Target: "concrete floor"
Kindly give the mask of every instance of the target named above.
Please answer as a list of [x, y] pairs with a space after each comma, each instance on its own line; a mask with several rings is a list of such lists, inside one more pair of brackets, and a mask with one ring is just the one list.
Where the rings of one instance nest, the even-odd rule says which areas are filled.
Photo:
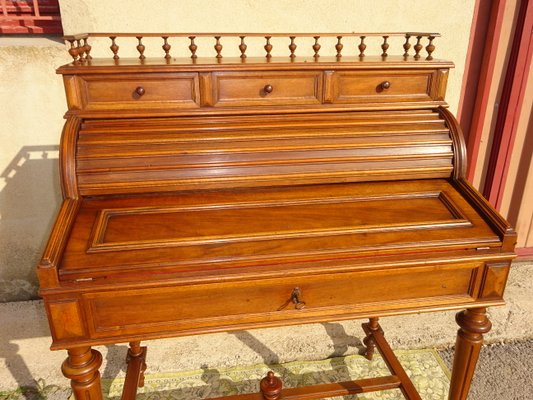
[[[361, 321], [346, 321], [339, 323], [329, 323], [206, 335], [154, 341], [149, 342], [148, 373], [198, 369], [205, 365], [215, 368], [262, 363], [281, 363], [296, 360], [316, 360], [334, 356], [356, 354], [361, 346]], [[533, 366], [533, 282], [533, 264], [516, 264], [512, 270], [506, 293], [507, 306], [489, 310], [489, 316], [493, 323], [493, 329], [486, 337], [486, 342], [495, 344], [483, 350], [476, 380], [470, 400], [497, 398], [501, 400], [533, 400], [532, 376]], [[60, 366], [65, 357], [65, 351], [50, 352], [49, 347], [51, 341], [42, 302], [38, 301], [0, 304], [0, 391], [11, 391], [21, 386], [52, 388], [48, 397], [52, 397], [53, 388], [68, 387], [68, 383], [60, 371]], [[437, 313], [385, 318], [381, 322], [392, 348], [449, 348], [453, 345], [457, 328], [454, 322], [454, 312]], [[101, 369], [103, 377], [110, 378], [123, 375], [126, 345], [98, 346], [105, 359]], [[450, 349], [442, 352], [445, 359], [449, 359]], [[496, 343], [513, 343], [508, 346]], [[65, 395], [58, 392], [58, 399]]]
[[[533, 400], [533, 341], [526, 341], [503, 344], [496, 344], [484, 346], [480, 356], [468, 400], [485, 400], [489, 399], [508, 400]], [[45, 398], [49, 400], [67, 400], [72, 392], [65, 386], [48, 385], [43, 381], [39, 381], [36, 385], [14, 393], [0, 392], [0, 400], [41, 400]], [[439, 350], [441, 356], [449, 367], [451, 367], [453, 348]], [[116, 369], [121, 369], [119, 364]]]
[[[507, 400], [533, 400], [533, 341], [529, 341], [488, 345], [483, 347], [476, 370], [468, 400], [486, 400], [490, 399]], [[439, 352], [450, 368], [454, 349], [448, 348]]]

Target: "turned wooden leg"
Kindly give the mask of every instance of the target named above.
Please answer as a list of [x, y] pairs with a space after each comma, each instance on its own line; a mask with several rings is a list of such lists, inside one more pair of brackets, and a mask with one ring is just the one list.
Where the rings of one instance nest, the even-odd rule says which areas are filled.
[[68, 356], [62, 365], [62, 371], [65, 376], [71, 380], [71, 385], [74, 395], [77, 400], [102, 400], [102, 392], [100, 378], [100, 374], [98, 370], [102, 363], [102, 357], [99, 351], [87, 347], [68, 349]]
[[477, 308], [459, 312], [456, 316], [456, 320], [460, 328], [458, 331], [455, 350], [449, 396], [449, 400], [466, 400], [469, 392], [471, 382], [479, 354], [483, 341], [483, 334], [487, 333], [491, 327], [491, 323], [487, 317], [485, 308]]
[[266, 377], [261, 380], [260, 385], [260, 390], [263, 397], [267, 400], [276, 400], [281, 399], [282, 391], [282, 383], [280, 379], [276, 377], [272, 371], [269, 371]]
[[[365, 349], [364, 355], [368, 360], [372, 360], [375, 351], [376, 345], [372, 335], [366, 335], [366, 336], [363, 340], [364, 345], [366, 346], [366, 351]], [[370, 318], [369, 321], [369, 326], [370, 330], [374, 331], [378, 329], [379, 329], [379, 322], [378, 324], [379, 319], [377, 318]]]
[[128, 364], [126, 373], [125, 382], [123, 387], [122, 400], [133, 400], [136, 398], [137, 388], [144, 386], [144, 373], [146, 369], [146, 363], [145, 363], [147, 348], [140, 346], [140, 341], [129, 342], [129, 347], [126, 360], [127, 364]]
[[128, 351], [127, 362], [129, 363], [134, 358], [142, 358], [140, 373], [139, 371], [139, 380], [138, 387], [143, 387], [144, 385], [145, 373], [147, 366], [145, 361], [146, 357], [146, 347], [140, 347], [140, 340], [135, 342], [130, 342], [129, 345], [130, 347]]

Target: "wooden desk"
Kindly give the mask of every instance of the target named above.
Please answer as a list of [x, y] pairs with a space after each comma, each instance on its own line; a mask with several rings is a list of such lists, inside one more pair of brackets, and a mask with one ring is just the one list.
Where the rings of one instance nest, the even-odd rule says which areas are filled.
[[[402, 56], [388, 56], [388, 38], [396, 34], [376, 34], [383, 38], [378, 57], [365, 55], [367, 34], [328, 34], [336, 39], [336, 57], [320, 56], [320, 37], [315, 35], [310, 57], [296, 57], [296, 35], [287, 34], [289, 56], [272, 58], [271, 35], [265, 35], [265, 58], [247, 57], [246, 34], [238, 34], [240, 58], [222, 58], [223, 35], [213, 34], [216, 54], [211, 58], [196, 58], [196, 35], [157, 34], [137, 36], [139, 59], [120, 59], [117, 33], [70, 36], [72, 63], [62, 67], [69, 108], [62, 137], [60, 160], [64, 200], [38, 270], [53, 338], [52, 350], [66, 349], [69, 355], [62, 367], [78, 399], [100, 399], [100, 354], [90, 346], [129, 342], [127, 381], [123, 398], [134, 398], [137, 387], [142, 384], [146, 353], [141, 340], [214, 332], [369, 317], [363, 326], [369, 359], [377, 347], [391, 370], [392, 376], [296, 389], [282, 389], [280, 380], [271, 374], [261, 381], [260, 392], [231, 399], [316, 398], [399, 387], [408, 399], [420, 398], [385, 341], [377, 318], [390, 315], [458, 309], [459, 330], [449, 399], [466, 399], [482, 340], [491, 325], [485, 314], [486, 307], [501, 304], [516, 237], [509, 225], [464, 178], [465, 148], [459, 126], [444, 102], [447, 73], [452, 63], [432, 58], [436, 34], [406, 33]], [[113, 59], [92, 59], [89, 37], [110, 36]], [[170, 36], [188, 36], [191, 58], [173, 59], [168, 40]], [[144, 36], [161, 36], [164, 58], [144, 58]], [[342, 54], [343, 40], [357, 40], [359, 55]]]

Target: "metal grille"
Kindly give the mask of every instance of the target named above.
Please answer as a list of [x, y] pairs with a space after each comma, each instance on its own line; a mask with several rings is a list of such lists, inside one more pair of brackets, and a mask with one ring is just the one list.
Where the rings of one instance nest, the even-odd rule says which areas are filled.
[[0, 33], [5, 34], [63, 34], [62, 28], [58, 0], [0, 0]]

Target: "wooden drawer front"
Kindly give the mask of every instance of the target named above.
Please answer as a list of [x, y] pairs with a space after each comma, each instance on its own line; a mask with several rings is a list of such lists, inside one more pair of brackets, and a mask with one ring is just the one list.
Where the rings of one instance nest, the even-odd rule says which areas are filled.
[[[213, 73], [213, 90], [215, 106], [237, 106], [299, 104], [320, 104], [322, 81], [320, 72], [313, 71], [311, 72], [282, 72], [278, 73], [268, 72], [256, 72], [234, 73], [229, 72]], [[269, 94], [269, 85], [272, 90]]]
[[[142, 74], [103, 76], [97, 75], [80, 77], [83, 108], [90, 110], [128, 109], [193, 108], [199, 107], [199, 92], [198, 75], [194, 73], [186, 73], [184, 74]], [[145, 92], [140, 96], [137, 92]]]
[[385, 71], [381, 72], [351, 71], [341, 72], [334, 72], [331, 82], [332, 88], [330, 98], [325, 97], [326, 102], [339, 103], [354, 103], [395, 102], [412, 102], [436, 100], [438, 96], [433, 93], [437, 89], [432, 89], [435, 76], [435, 71]]
[[[444, 267], [421, 267], [390, 270], [342, 273], [274, 279], [267, 279], [230, 283], [221, 283], [88, 294], [84, 296], [86, 311], [92, 322], [89, 328], [91, 337], [144, 333], [163, 331], [185, 332], [193, 330], [207, 332], [221, 326], [242, 326], [248, 324], [272, 324], [285, 320], [300, 321], [319, 320], [321, 316], [340, 316], [358, 312], [372, 304], [379, 309], [403, 308], [423, 305], [431, 306], [469, 301], [476, 269], [480, 264], [452, 265]], [[298, 309], [290, 300], [291, 294], [296, 287], [300, 288], [301, 294], [300, 300], [306, 303], [305, 309]]]

